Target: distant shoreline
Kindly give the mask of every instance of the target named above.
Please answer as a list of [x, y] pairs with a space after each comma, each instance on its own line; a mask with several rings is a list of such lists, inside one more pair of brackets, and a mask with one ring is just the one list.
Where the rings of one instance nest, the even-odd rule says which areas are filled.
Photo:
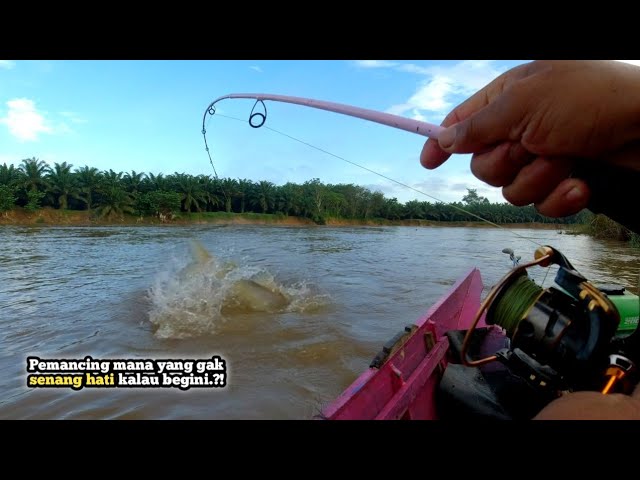
[[[60, 210], [46, 207], [32, 213], [20, 208], [0, 214], [0, 226], [74, 226], [89, 227], [112, 226], [172, 226], [176, 227], [194, 225], [248, 225], [337, 227], [378, 226], [441, 227], [469, 227], [492, 228], [491, 224], [479, 221], [445, 222], [422, 220], [399, 220], [373, 219], [361, 220], [328, 218], [325, 225], [318, 225], [308, 218], [268, 214], [214, 212], [181, 214], [175, 219], [163, 222], [157, 217], [142, 217], [126, 214], [109, 218], [97, 218], [93, 212], [73, 210]], [[499, 225], [511, 229], [533, 229], [566, 230], [572, 225], [547, 223], [509, 223]]]

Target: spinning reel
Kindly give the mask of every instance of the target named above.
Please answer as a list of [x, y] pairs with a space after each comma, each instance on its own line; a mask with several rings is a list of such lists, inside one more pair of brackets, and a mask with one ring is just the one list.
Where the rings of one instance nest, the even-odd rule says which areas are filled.
[[[462, 362], [468, 366], [480, 366], [496, 360], [504, 364], [512, 373], [521, 377], [537, 390], [556, 396], [565, 391], [592, 390], [608, 393], [630, 393], [639, 379], [638, 370], [640, 363], [640, 335], [637, 328], [630, 336], [620, 336], [618, 330], [622, 318], [613, 298], [597, 288], [575, 269], [564, 255], [549, 246], [537, 248], [533, 262], [520, 265], [516, 262], [510, 249], [503, 250], [511, 254], [514, 267], [491, 291], [481, 305], [470, 328], [466, 333], [462, 346]], [[502, 327], [510, 341], [508, 347], [498, 350], [494, 355], [476, 360], [468, 359], [468, 353], [471, 336], [479, 320], [486, 312], [485, 323]], [[527, 269], [537, 265], [548, 268], [552, 263], [559, 267], [555, 280], [557, 287], [542, 288], [529, 278]]]

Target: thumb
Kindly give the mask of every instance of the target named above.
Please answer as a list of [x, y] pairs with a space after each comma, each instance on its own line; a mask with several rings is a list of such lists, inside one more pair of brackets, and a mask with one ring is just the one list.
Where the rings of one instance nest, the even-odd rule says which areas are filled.
[[479, 153], [496, 144], [508, 141], [518, 141], [525, 126], [523, 120], [528, 107], [526, 97], [515, 98], [515, 95], [505, 92], [492, 102], [465, 119], [443, 130], [439, 135], [438, 140], [440, 148], [448, 153]]

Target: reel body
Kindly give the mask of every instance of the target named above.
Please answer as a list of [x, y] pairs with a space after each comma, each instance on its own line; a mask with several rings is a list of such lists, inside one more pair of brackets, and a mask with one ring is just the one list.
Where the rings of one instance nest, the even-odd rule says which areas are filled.
[[[534, 389], [556, 397], [564, 391], [593, 390], [608, 393], [616, 392], [629, 393], [638, 381], [638, 371], [636, 367], [640, 362], [640, 342], [637, 331], [622, 339], [616, 335], [620, 324], [620, 312], [608, 296], [592, 284], [574, 268], [564, 255], [550, 247], [541, 247], [537, 251], [533, 262], [513, 268], [491, 291], [481, 306], [471, 328], [467, 332], [462, 347], [462, 362], [468, 366], [479, 366], [498, 359], [514, 374], [524, 378]], [[495, 355], [478, 360], [469, 360], [467, 353], [469, 340], [479, 319], [486, 310], [486, 324], [501, 326], [510, 340], [508, 347], [498, 350]], [[543, 289], [529, 278], [526, 269], [536, 265], [547, 267], [554, 263], [559, 267], [555, 280], [556, 286]]]

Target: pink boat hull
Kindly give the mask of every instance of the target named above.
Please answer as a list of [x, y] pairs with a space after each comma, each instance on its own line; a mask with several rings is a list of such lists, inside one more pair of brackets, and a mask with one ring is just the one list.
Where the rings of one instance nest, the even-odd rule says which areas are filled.
[[[463, 330], [469, 327], [480, 305], [483, 286], [479, 269], [472, 269], [463, 277], [411, 327], [405, 338], [398, 342], [379, 368], [370, 368], [361, 375], [333, 402], [323, 410], [322, 418], [332, 420], [430, 420], [438, 418], [434, 400], [435, 390], [447, 364], [447, 354], [449, 343], [445, 333], [450, 330]], [[477, 326], [486, 326], [482, 317]]]

